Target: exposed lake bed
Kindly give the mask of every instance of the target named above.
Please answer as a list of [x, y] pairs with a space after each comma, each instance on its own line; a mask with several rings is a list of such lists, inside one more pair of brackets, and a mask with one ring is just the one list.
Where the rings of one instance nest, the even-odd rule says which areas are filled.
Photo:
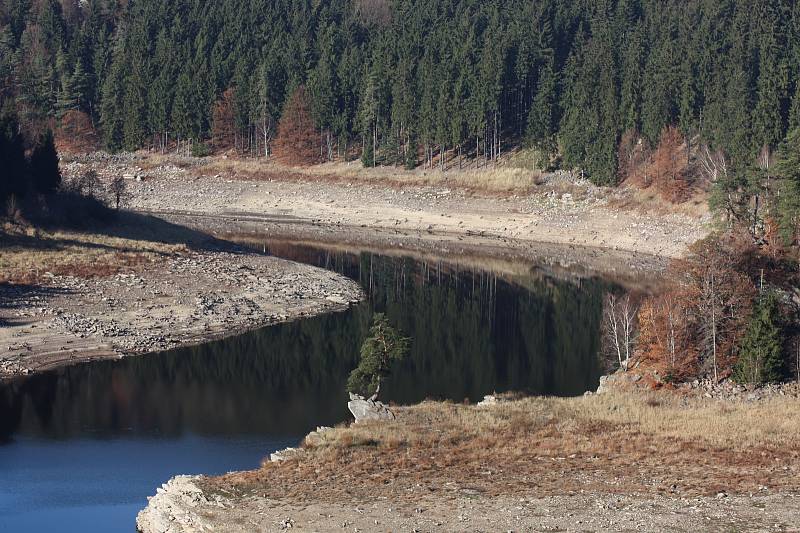
[[[198, 242], [192, 247], [143, 259], [105, 275], [82, 276], [44, 270], [37, 280], [0, 285], [0, 378], [23, 375], [86, 361], [117, 358], [195, 344], [304, 316], [345, 309], [364, 295], [355, 283], [326, 270], [249, 252], [232, 244], [214, 240], [207, 236], [194, 237]], [[70, 234], [58, 234], [46, 242], [56, 253], [76, 238]], [[149, 217], [130, 216], [123, 224], [143, 224], [168, 225]], [[81, 243], [77, 253], [96, 247], [112, 247], [99, 238]], [[3, 251], [11, 257], [28, 253], [24, 245], [13, 242]], [[141, 239], [137, 236], [123, 242], [125, 247], [140, 246]]]
[[[415, 340], [412, 355], [385, 386], [389, 398], [404, 405], [430, 398], [476, 401], [493, 391], [520, 390], [535, 394], [578, 395], [595, 386], [603, 369], [596, 356], [603, 281], [588, 279], [558, 280], [528, 266], [511, 275], [455, 263], [287, 245], [282, 242], [266, 248], [270, 253], [305, 262], [359, 283], [368, 299], [350, 310], [269, 327], [223, 340], [151, 355], [81, 364], [12, 381], [3, 386], [3, 437], [7, 442], [0, 451], [16, 467], [5, 469], [10, 492], [3, 498], [7, 507], [43, 490], [40, 478], [26, 473], [36, 465], [36, 449], [46, 449], [53, 458], [71, 456], [50, 479], [52, 499], [47, 503], [29, 497], [30, 504], [6, 516], [7, 523], [21, 524], [45, 508], [55, 518], [74, 511], [82, 498], [70, 499], [74, 486], [84, 483], [103, 493], [98, 506], [80, 512], [87, 514], [126, 516], [132, 521], [134, 506], [141, 510], [153, 488], [177, 473], [216, 474], [255, 467], [274, 450], [297, 444], [304, 435], [319, 425], [334, 425], [348, 419], [344, 383], [355, 362], [358, 345], [374, 312], [383, 311]], [[87, 478], [88, 473], [106, 471], [110, 480], [131, 479], [131, 484], [123, 490]]]
[[[222, 305], [199, 298], [187, 302], [194, 309], [225, 312], [188, 314], [219, 321], [217, 330], [186, 341], [190, 346], [162, 352], [172, 344], [151, 343], [153, 354], [61, 367], [7, 382], [0, 397], [4, 414], [0, 452], [8, 466], [1, 504], [8, 510], [0, 529], [71, 523], [76, 531], [109, 530], [109, 524], [131, 523], [143, 507], [166, 521], [155, 527], [140, 521], [142, 531], [165, 531], [165, 522], [177, 531], [203, 523], [218, 531], [282, 530], [288, 527], [474, 530], [534, 528], [610, 528], [624, 518], [631, 528], [658, 531], [668, 524], [689, 531], [697, 520], [722, 520], [724, 528], [753, 523], [792, 524], [797, 511], [790, 500], [797, 458], [770, 448], [770, 457], [732, 451], [725, 442], [713, 442], [712, 477], [692, 466], [700, 448], [672, 450], [677, 459], [663, 462], [648, 449], [672, 446], [674, 434], [650, 436], [630, 420], [640, 420], [642, 400], [575, 398], [556, 403], [546, 397], [577, 397], [594, 388], [607, 368], [598, 356], [603, 295], [615, 285], [646, 292], [656, 285], [667, 259], [643, 253], [641, 240], [631, 249], [538, 243], [502, 233], [406, 228], [343, 226], [291, 217], [225, 212], [211, 216], [174, 212], [157, 215], [173, 229], [218, 235], [227, 251], [187, 272], [184, 287], [162, 276], [155, 291], [179, 293], [201, 278], [200, 293], [235, 291]], [[386, 400], [406, 407], [393, 407], [400, 416], [390, 427], [347, 428], [345, 381], [373, 313], [383, 312], [414, 341], [411, 355], [385, 385]], [[278, 306], [268, 319], [238, 300], [259, 283], [276, 284], [299, 308], [291, 317]], [[319, 446], [303, 448], [299, 456], [278, 467], [258, 468], [270, 452], [297, 444], [319, 425], [339, 426]], [[487, 393], [517, 390], [534, 398], [476, 413], [474, 404]], [[289, 269], [285, 278], [254, 272], [253, 261]], [[120, 291], [135, 293], [144, 276], [119, 277]], [[146, 497], [176, 474], [198, 475], [170, 482], [148, 506]], [[307, 291], [322, 276], [340, 290]], [[769, 413], [744, 410], [735, 415], [767, 421]], [[172, 326], [152, 331], [160, 339], [181, 331]], [[91, 339], [100, 329], [92, 322], [78, 339]], [[134, 296], [134, 308], [154, 295], [146, 291]], [[531, 442], [552, 452], [525, 454]], [[167, 265], [195, 260], [178, 252]], [[690, 418], [694, 403], [672, 415]], [[55, 459], [52, 464], [37, 460], [42, 452]], [[664, 418], [657, 405], [648, 417]], [[724, 407], [712, 416], [734, 416]], [[100, 298], [108, 319], [116, 317]], [[745, 470], [750, 482], [736, 481]], [[88, 287], [103, 280], [78, 281]]]

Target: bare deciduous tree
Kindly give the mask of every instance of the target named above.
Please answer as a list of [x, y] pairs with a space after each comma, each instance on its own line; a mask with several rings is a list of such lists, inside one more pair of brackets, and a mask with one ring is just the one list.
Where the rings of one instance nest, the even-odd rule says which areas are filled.
[[735, 222], [741, 218], [741, 206], [744, 193], [739, 184], [734, 173], [729, 167], [727, 158], [724, 152], [720, 150], [712, 152], [708, 145], [701, 145], [697, 158], [701, 173], [707, 182], [713, 184], [718, 184], [716, 188], [719, 191], [717, 197], [710, 200], [723, 214], [730, 228]]
[[629, 294], [621, 297], [610, 293], [606, 296], [603, 317], [603, 333], [605, 350], [612, 357], [616, 357], [620, 367], [624, 372], [628, 370], [635, 346], [638, 333], [637, 326], [638, 307], [633, 303]]
[[128, 189], [127, 184], [124, 178], [120, 176], [116, 176], [109, 185], [108, 190], [110, 196], [114, 203], [116, 209], [119, 210], [121, 206], [127, 205], [131, 198], [131, 194]]
[[82, 196], [89, 196], [97, 199], [102, 200], [103, 187], [95, 170], [89, 170], [84, 173], [73, 177], [65, 182], [61, 187], [72, 193]]
[[708, 145], [702, 145], [699, 150], [698, 159], [702, 173], [708, 182], [714, 183], [720, 179], [726, 179], [728, 175], [728, 166], [725, 154], [721, 151], [712, 152]]

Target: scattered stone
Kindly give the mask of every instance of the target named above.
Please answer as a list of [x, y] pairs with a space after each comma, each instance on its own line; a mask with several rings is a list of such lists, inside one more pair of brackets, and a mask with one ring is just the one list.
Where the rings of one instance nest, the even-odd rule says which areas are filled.
[[289, 459], [294, 455], [298, 453], [297, 448], [289, 447], [282, 450], [279, 450], [270, 454], [270, 462], [277, 463], [285, 461]]
[[304, 444], [311, 447], [324, 445], [325, 441], [324, 433], [325, 433], [333, 429], [329, 427], [321, 426], [314, 431], [308, 434], [304, 439]]
[[486, 395], [483, 400], [478, 403], [476, 407], [485, 407], [497, 405], [499, 402], [497, 395]]

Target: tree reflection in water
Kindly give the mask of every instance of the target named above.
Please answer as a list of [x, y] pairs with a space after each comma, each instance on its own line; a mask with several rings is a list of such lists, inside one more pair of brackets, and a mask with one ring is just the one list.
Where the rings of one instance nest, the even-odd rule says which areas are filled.
[[384, 385], [385, 398], [401, 404], [431, 398], [478, 401], [486, 393], [514, 390], [551, 395], [578, 395], [596, 386], [602, 368], [598, 356], [602, 296], [608, 285], [599, 280], [559, 280], [535, 274], [504, 276], [459, 266], [363, 253], [357, 255], [305, 247], [274, 246], [271, 253], [336, 270], [361, 282], [369, 299], [346, 312], [271, 327], [218, 342], [117, 361], [88, 363], [16, 381], [0, 387], [0, 438], [10, 438], [15, 434], [57, 438], [118, 435], [177, 436], [188, 432], [201, 435], [251, 435], [299, 436], [320, 424], [334, 424], [347, 418], [345, 383], [374, 312], [385, 312], [391, 323], [413, 339], [410, 355]]

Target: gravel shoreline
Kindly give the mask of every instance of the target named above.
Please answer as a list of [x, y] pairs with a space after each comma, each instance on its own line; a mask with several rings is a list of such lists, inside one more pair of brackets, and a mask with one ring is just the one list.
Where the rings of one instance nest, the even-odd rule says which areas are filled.
[[41, 285], [0, 285], [0, 378], [10, 378], [86, 361], [117, 358], [197, 344], [301, 317], [343, 310], [364, 297], [357, 283], [329, 271], [241, 250], [226, 251], [201, 250], [179, 257], [172, 257], [129, 273], [122, 273], [109, 277], [85, 279], [68, 276], [49, 276], [49, 282]]
[[272, 500], [251, 495], [239, 497], [205, 489], [206, 478], [199, 476], [178, 476], [161, 486], [137, 518], [137, 530], [141, 533], [186, 533], [194, 531], [212, 531], [220, 533], [244, 533], [254, 531], [285, 531], [291, 529], [306, 531], [468, 531], [476, 532], [517, 531], [634, 531], [658, 533], [666, 530], [691, 533], [702, 531], [792, 531], [800, 517], [800, 496], [791, 494], [697, 497], [639, 496], [635, 495], [586, 493], [539, 497], [530, 493], [489, 498], [467, 494], [456, 497], [420, 497], [414, 505], [400, 504], [380, 497], [373, 501], [311, 502], [293, 502], [289, 500]]

